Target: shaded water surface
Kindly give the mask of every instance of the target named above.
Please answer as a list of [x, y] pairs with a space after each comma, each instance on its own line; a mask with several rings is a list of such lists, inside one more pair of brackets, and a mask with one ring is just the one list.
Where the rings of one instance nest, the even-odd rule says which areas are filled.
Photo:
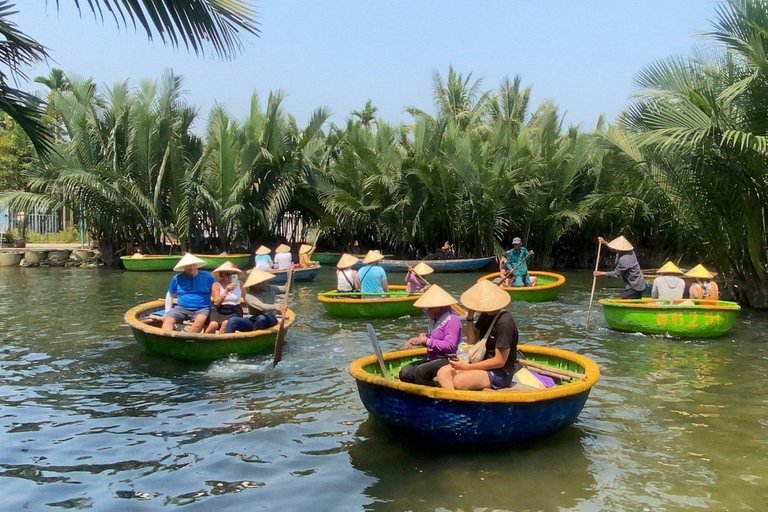
[[[597, 305], [590, 334], [583, 331], [591, 279], [585, 274], [570, 274], [559, 302], [512, 305], [524, 343], [545, 344], [582, 353], [597, 360], [603, 375], [576, 424], [547, 440], [509, 451], [457, 452], [449, 446], [426, 450], [388, 433], [370, 420], [345, 369], [352, 360], [371, 352], [362, 323], [328, 318], [314, 295], [333, 286], [332, 272], [324, 270], [314, 283], [296, 285], [292, 297], [298, 324], [288, 332], [284, 363], [271, 370], [269, 355], [194, 365], [147, 356], [138, 349], [121, 317], [132, 305], [162, 296], [171, 274], [140, 274], [106, 270], [2, 268], [0, 272], [0, 499], [3, 510], [79, 509], [140, 510], [179, 506], [189, 510], [231, 509], [396, 510], [474, 509], [537, 510], [667, 510], [696, 509], [765, 510], [768, 502], [768, 343], [768, 318], [762, 313], [744, 311], [730, 335], [721, 339], [687, 341], [609, 332]], [[393, 349], [426, 324], [423, 317], [375, 321], [385, 349]], [[458, 294], [480, 275], [433, 275], [433, 281]]]

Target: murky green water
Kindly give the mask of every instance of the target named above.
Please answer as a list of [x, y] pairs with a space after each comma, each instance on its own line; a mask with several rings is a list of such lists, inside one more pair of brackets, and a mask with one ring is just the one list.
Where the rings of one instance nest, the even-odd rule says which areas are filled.
[[[185, 509], [381, 510], [490, 509], [523, 510], [666, 510], [696, 509], [765, 510], [768, 506], [768, 316], [745, 311], [729, 336], [715, 340], [686, 341], [608, 332], [598, 305], [589, 337], [583, 328], [591, 279], [585, 274], [570, 274], [559, 303], [513, 304], [523, 342], [571, 349], [595, 358], [604, 373], [576, 424], [550, 439], [515, 450], [469, 453], [423, 451], [393, 436], [369, 420], [346, 369], [350, 361], [371, 351], [362, 323], [329, 319], [314, 298], [318, 290], [332, 288], [332, 273], [324, 271], [315, 283], [296, 285], [293, 298], [299, 322], [288, 334], [284, 363], [271, 370], [269, 355], [197, 365], [144, 356], [121, 317], [134, 304], [162, 296], [170, 274], [139, 274], [105, 270], [0, 268], [0, 502], [3, 510], [62, 508], [141, 510], [184, 504]], [[412, 333], [423, 329], [424, 317], [375, 322], [386, 348], [395, 348]], [[434, 275], [432, 281], [458, 293], [478, 276]]]

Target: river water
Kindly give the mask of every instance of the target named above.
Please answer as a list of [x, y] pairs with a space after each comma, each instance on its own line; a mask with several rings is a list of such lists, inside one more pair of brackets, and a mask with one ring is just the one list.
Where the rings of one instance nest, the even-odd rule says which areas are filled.
[[[459, 452], [448, 446], [425, 449], [387, 432], [369, 419], [346, 368], [351, 361], [371, 352], [363, 322], [327, 318], [314, 295], [334, 285], [333, 273], [324, 270], [314, 283], [297, 283], [291, 296], [298, 321], [288, 334], [283, 363], [271, 370], [271, 355], [196, 364], [184, 363], [143, 355], [121, 317], [133, 305], [162, 296], [171, 274], [143, 274], [108, 270], [1, 268], [0, 275], [0, 503], [3, 510], [70, 508], [104, 510], [144, 510], [180, 506], [187, 510], [235, 509], [330, 510], [689, 510], [693, 509], [766, 510], [768, 506], [768, 343], [768, 316], [744, 310], [731, 333], [721, 339], [686, 341], [608, 331], [598, 304], [589, 334], [583, 330], [591, 281], [587, 273], [569, 273], [558, 303], [512, 304], [524, 343], [549, 345], [582, 353], [598, 361], [602, 374], [577, 422], [551, 439], [510, 450]], [[385, 349], [393, 349], [424, 327], [425, 317], [374, 321]], [[480, 275], [442, 275], [430, 279], [458, 295]], [[617, 289], [597, 289], [600, 296], [612, 295]]]

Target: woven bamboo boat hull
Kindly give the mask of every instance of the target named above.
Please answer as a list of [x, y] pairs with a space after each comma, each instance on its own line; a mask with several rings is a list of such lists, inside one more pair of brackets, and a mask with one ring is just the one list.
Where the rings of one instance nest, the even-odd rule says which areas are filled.
[[122, 256], [121, 260], [125, 269], [129, 271], [173, 271], [173, 267], [181, 260], [181, 255], [145, 255], [141, 258], [133, 258], [129, 256]]
[[[529, 271], [530, 276], [535, 276], [538, 278], [537, 285], [532, 287], [502, 287], [510, 296], [513, 301], [539, 302], [552, 301], [557, 300], [558, 294], [566, 280], [564, 276], [556, 273], [540, 271]], [[497, 272], [481, 277], [478, 281], [485, 280], [492, 280], [499, 277], [499, 273]]]
[[[176, 359], [192, 361], [208, 361], [227, 357], [231, 354], [247, 355], [271, 352], [274, 348], [278, 326], [269, 329], [244, 333], [220, 334], [187, 333], [178, 331], [170, 332], [148, 325], [142, 321], [155, 312], [164, 309], [164, 301], [153, 301], [136, 306], [125, 314], [125, 322], [131, 327], [135, 340], [148, 354]], [[286, 319], [286, 330], [294, 323], [294, 313], [289, 310]]]
[[[586, 402], [592, 388], [599, 378], [599, 370], [596, 364], [588, 358], [570, 352], [544, 347], [519, 346], [528, 359], [586, 375], [587, 380], [558, 385], [553, 388], [535, 391], [453, 391], [383, 379], [374, 355], [352, 362], [349, 372], [356, 378], [361, 400], [373, 419], [393, 432], [439, 446], [512, 446], [550, 436], [574, 423]], [[425, 349], [384, 353], [389, 375], [394, 376], [403, 365], [422, 356]]]
[[658, 299], [604, 299], [600, 300], [606, 321], [611, 329], [627, 332], [640, 332], [646, 334], [657, 334], [689, 338], [710, 338], [724, 335], [734, 326], [740, 307], [737, 303], [725, 301], [697, 300], [686, 299], [694, 305], [681, 305], [683, 299], [676, 299], [673, 303], [657, 304]]
[[[321, 268], [318, 264], [318, 266], [306, 268], [296, 269], [293, 270], [292, 278], [293, 282], [306, 282], [314, 280], [319, 273]], [[280, 285], [286, 283], [288, 270], [270, 270], [269, 272], [275, 275], [275, 278], [269, 281], [270, 284]]]
[[194, 254], [206, 262], [204, 269], [209, 270], [213, 270], [227, 261], [229, 261], [239, 268], [244, 269], [248, 268], [251, 264], [253, 256], [249, 254], [210, 255]]
[[337, 295], [333, 292], [318, 293], [318, 300], [322, 303], [329, 315], [342, 318], [391, 318], [409, 315], [422, 315], [424, 311], [412, 305], [422, 294], [409, 294], [405, 292], [405, 286], [393, 285], [389, 287], [391, 293], [385, 298], [372, 298], [368, 299], [352, 298], [342, 295]]

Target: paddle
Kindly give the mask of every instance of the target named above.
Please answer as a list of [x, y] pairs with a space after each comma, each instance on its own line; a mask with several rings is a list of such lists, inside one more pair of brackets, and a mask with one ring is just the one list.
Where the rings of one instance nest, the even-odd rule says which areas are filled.
[[[509, 271], [510, 272], [505, 275], [514, 275], [514, 273], [531, 255], [530, 251], [518, 264]], [[501, 277], [501, 280], [496, 284], [501, 287], [504, 280], [504, 277]], [[501, 272], [500, 275], [501, 276]]]
[[[273, 358], [273, 368], [281, 361], [285, 334], [285, 319], [287, 315], [287, 311], [280, 317], [278, 332], [276, 337]], [[284, 303], [287, 307], [292, 279], [293, 269], [289, 269], [286, 281], [286, 287], [284, 301]]]
[[374, 329], [370, 323], [367, 324], [367, 329], [369, 336], [371, 342], [382, 372], [384, 378], [387, 379], [389, 378], [385, 363], [384, 362], [383, 355], [377, 337], [376, 333]]
[[553, 376], [564, 379], [571, 379], [586, 380], [586, 375], [577, 373], [552, 367], [524, 359], [519, 359], [516, 361], [522, 364], [522, 365], [530, 367], [543, 374], [549, 374], [549, 376]]
[[[588, 330], [591, 311], [596, 284], [596, 276], [593, 276], [593, 281], [592, 286], [589, 303], [587, 319], [586, 320], [585, 329]], [[598, 241], [598, 248], [595, 266], [595, 273], [598, 269], [600, 258], [602, 244]]]

